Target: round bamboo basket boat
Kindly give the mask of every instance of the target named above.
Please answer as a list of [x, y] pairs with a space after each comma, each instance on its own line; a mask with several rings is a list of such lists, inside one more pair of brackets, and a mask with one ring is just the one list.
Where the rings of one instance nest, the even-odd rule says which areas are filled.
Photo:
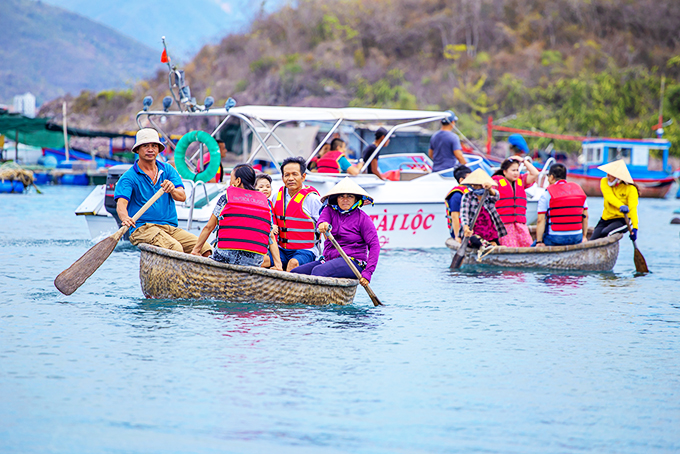
[[[513, 248], [509, 247], [497, 247], [487, 255], [478, 258], [478, 250], [468, 247], [462, 264], [470, 266], [475, 265], [482, 265], [499, 267], [545, 269], [583, 271], [611, 271], [616, 263], [619, 251], [619, 242], [624, 234], [618, 233], [608, 237], [584, 243], [562, 246], [524, 247]], [[460, 245], [452, 238], [448, 238], [445, 245], [451, 249], [453, 256]], [[535, 227], [531, 230], [532, 236], [535, 231]]]
[[292, 304], [327, 305], [331, 304], [346, 305], [352, 303], [359, 280], [321, 277], [295, 274], [260, 268], [220, 263], [208, 258], [195, 256], [157, 247], [147, 244], [140, 244], [140, 280], [143, 293], [148, 298], [162, 299], [213, 300], [235, 302], [258, 302]]

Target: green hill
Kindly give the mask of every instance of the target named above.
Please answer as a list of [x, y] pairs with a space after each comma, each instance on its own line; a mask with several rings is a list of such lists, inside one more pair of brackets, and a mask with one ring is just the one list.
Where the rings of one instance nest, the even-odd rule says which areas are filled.
[[0, 4], [0, 15], [3, 24], [0, 36], [0, 102], [11, 103], [13, 96], [29, 91], [36, 95], [38, 103], [69, 93], [78, 94], [82, 90], [99, 90], [132, 86], [139, 80], [152, 74], [161, 54], [107, 27], [80, 16], [38, 1], [26, 0], [2, 0]]
[[[401, 108], [454, 109], [461, 119], [459, 126], [469, 137], [484, 138], [486, 117], [506, 118], [505, 125], [557, 133], [569, 133], [619, 137], [649, 137], [657, 120], [661, 79], [665, 76], [664, 117], [677, 119], [667, 130], [667, 138], [680, 143], [680, 33], [680, 3], [676, 0], [613, 0], [393, 0], [386, 2], [363, 0], [300, 0], [293, 5], [255, 21], [248, 33], [229, 35], [216, 45], [205, 46], [185, 69], [193, 93], [199, 100], [210, 93], [220, 106], [231, 95], [241, 104], [305, 105], [310, 106], [375, 106]], [[158, 72], [157, 77], [137, 85], [126, 108], [109, 111], [94, 93], [84, 94], [74, 101], [83, 118], [118, 119], [102, 127], [134, 128], [133, 114], [140, 109], [141, 97], [150, 93], [158, 101], [167, 94], [167, 75]], [[563, 149], [576, 149], [576, 143], [557, 143]], [[547, 141], [533, 138], [531, 146], [545, 146]], [[43, 112], [57, 114], [59, 110], [47, 107]]]

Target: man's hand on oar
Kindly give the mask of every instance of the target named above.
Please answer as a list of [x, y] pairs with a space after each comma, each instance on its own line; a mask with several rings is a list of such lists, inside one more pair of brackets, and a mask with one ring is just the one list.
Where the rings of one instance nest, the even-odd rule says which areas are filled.
[[98, 243], [90, 249], [70, 267], [58, 275], [54, 282], [56, 288], [65, 295], [69, 295], [76, 291], [104, 262], [111, 254], [120, 239], [129, 228], [131, 223], [133, 227], [136, 221], [149, 209], [166, 191], [160, 189], [150, 200], [146, 202], [132, 218], [127, 218], [125, 224], [117, 232]]

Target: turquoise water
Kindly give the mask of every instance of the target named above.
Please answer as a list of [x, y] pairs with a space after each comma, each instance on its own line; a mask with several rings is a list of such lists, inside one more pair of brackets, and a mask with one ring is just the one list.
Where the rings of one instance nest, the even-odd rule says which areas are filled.
[[[225, 452], [328, 453], [458, 453], [481, 452], [524, 453], [646, 453], [680, 451], [680, 226], [668, 224], [679, 200], [643, 200], [639, 244], [654, 274], [634, 278], [632, 245], [623, 240], [614, 273], [566, 274], [516, 270], [456, 272], [449, 271], [450, 255], [447, 249], [392, 251], [383, 254], [372, 287], [387, 305], [376, 309], [360, 288], [353, 306], [343, 308], [144, 300], [138, 277], [139, 252], [129, 245], [120, 245], [101, 269], [73, 295], [65, 298], [52, 285], [53, 278], [91, 247], [85, 220], [72, 213], [91, 188], [46, 187], [44, 195], [0, 195], [0, 453], [219, 453]], [[601, 200], [591, 199], [591, 225], [600, 217]]]

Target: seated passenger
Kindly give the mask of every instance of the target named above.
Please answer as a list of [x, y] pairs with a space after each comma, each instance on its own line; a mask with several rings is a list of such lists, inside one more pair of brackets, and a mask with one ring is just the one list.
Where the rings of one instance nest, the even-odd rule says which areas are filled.
[[306, 167], [305, 160], [300, 156], [286, 158], [281, 165], [281, 172], [284, 185], [279, 190], [274, 201], [274, 220], [279, 230], [278, 239], [278, 245], [283, 267], [287, 272], [300, 265], [314, 261], [319, 254], [319, 237], [316, 231], [316, 226], [322, 206], [318, 192], [312, 187], [303, 185], [306, 178]]
[[[499, 199], [496, 203], [496, 208], [506, 228], [508, 234], [500, 239], [501, 245], [509, 247], [530, 247], [533, 241], [526, 224], [527, 197], [525, 189], [533, 185], [539, 174], [538, 170], [534, 167], [530, 161], [517, 156], [511, 156], [502, 163], [500, 168], [492, 177], [498, 184]], [[529, 173], [521, 175], [519, 169], [523, 161]]]
[[[370, 144], [363, 150], [362, 155], [363, 161], [367, 162], [388, 133], [388, 131], [384, 127], [380, 127], [375, 133], [375, 138], [374, 142]], [[367, 169], [367, 173], [375, 175], [382, 180], [386, 180], [386, 177], [380, 172], [378, 163], [379, 153], [370, 163], [369, 167]], [[385, 149], [389, 144], [389, 138], [384, 144], [380, 151]]]
[[230, 264], [260, 267], [267, 252], [272, 224], [272, 217], [269, 203], [265, 195], [255, 190], [256, 175], [254, 170], [248, 163], [235, 166], [231, 173], [229, 185], [225, 194], [220, 197], [208, 222], [199, 235], [198, 241], [191, 254], [200, 256], [200, 249], [206, 241], [211, 232], [217, 227], [217, 244], [210, 258], [216, 261]]
[[627, 231], [627, 226], [624, 217], [624, 213], [628, 215], [631, 223], [632, 231], [630, 235], [631, 240], [637, 241], [638, 217], [637, 209], [639, 192], [623, 160], [619, 160], [597, 167], [608, 175], [600, 181], [600, 186], [604, 201], [604, 209], [602, 217], [596, 226], [590, 239], [593, 240], [606, 237], [612, 234]]
[[[567, 169], [563, 164], [552, 164], [548, 173], [548, 180], [550, 185], [538, 201], [538, 216], [535, 246], [552, 246], [576, 244], [587, 241], [588, 217], [588, 208], [585, 193], [578, 184], [566, 181]], [[547, 234], [545, 228], [548, 224]]]
[[[360, 283], [365, 286], [369, 283], [372, 275], [376, 268], [380, 251], [380, 245], [376, 229], [370, 217], [360, 209], [366, 203], [372, 204], [373, 200], [362, 188], [346, 177], [328, 192], [321, 200], [327, 202], [322, 211], [317, 224], [319, 232], [323, 233], [330, 230], [338, 243], [360, 272], [362, 276]], [[353, 272], [330, 241], [325, 241], [323, 259], [300, 266], [291, 271], [294, 273], [329, 277], [346, 278], [356, 278]]]
[[326, 154], [330, 151], [330, 142], [325, 142], [321, 148], [318, 154], [312, 158], [308, 164], [308, 170], [314, 172], [318, 172], [318, 161]]
[[334, 138], [331, 143], [330, 151], [327, 153], [317, 161], [318, 171], [320, 173], [346, 173], [350, 175], [359, 175], [360, 169], [356, 166], [351, 164], [345, 155], [345, 150], [346, 144], [341, 138]]
[[464, 179], [472, 172], [469, 167], [461, 164], [454, 172], [454, 176], [458, 183], [458, 186], [454, 187], [445, 197], [445, 201], [447, 217], [447, 222], [451, 237], [459, 243], [461, 242], [461, 238], [459, 234], [461, 226], [460, 225], [460, 211], [462, 196], [470, 190], [464, 185]]
[[[465, 178], [464, 184], [470, 188], [470, 192], [463, 194], [461, 202], [460, 215], [460, 221], [462, 225], [461, 234], [470, 238], [469, 245], [475, 248], [479, 248], [488, 244], [499, 245], [499, 239], [507, 234], [506, 229], [496, 209], [495, 204], [498, 199], [498, 192], [492, 188], [498, 184], [483, 170], [477, 169]], [[490, 191], [472, 229], [470, 226], [479, 206], [485, 190]]]
[[[270, 254], [273, 258], [274, 265], [272, 269], [283, 271], [278, 245], [277, 243], [278, 227], [274, 224], [272, 226], [272, 230], [270, 234], [269, 245]], [[256, 190], [262, 193], [267, 197], [272, 215], [273, 213], [273, 206], [271, 201], [272, 187], [271, 189], [272, 178], [267, 174], [262, 173], [257, 175], [255, 187]], [[272, 260], [267, 255], [261, 267], [269, 268]]]

